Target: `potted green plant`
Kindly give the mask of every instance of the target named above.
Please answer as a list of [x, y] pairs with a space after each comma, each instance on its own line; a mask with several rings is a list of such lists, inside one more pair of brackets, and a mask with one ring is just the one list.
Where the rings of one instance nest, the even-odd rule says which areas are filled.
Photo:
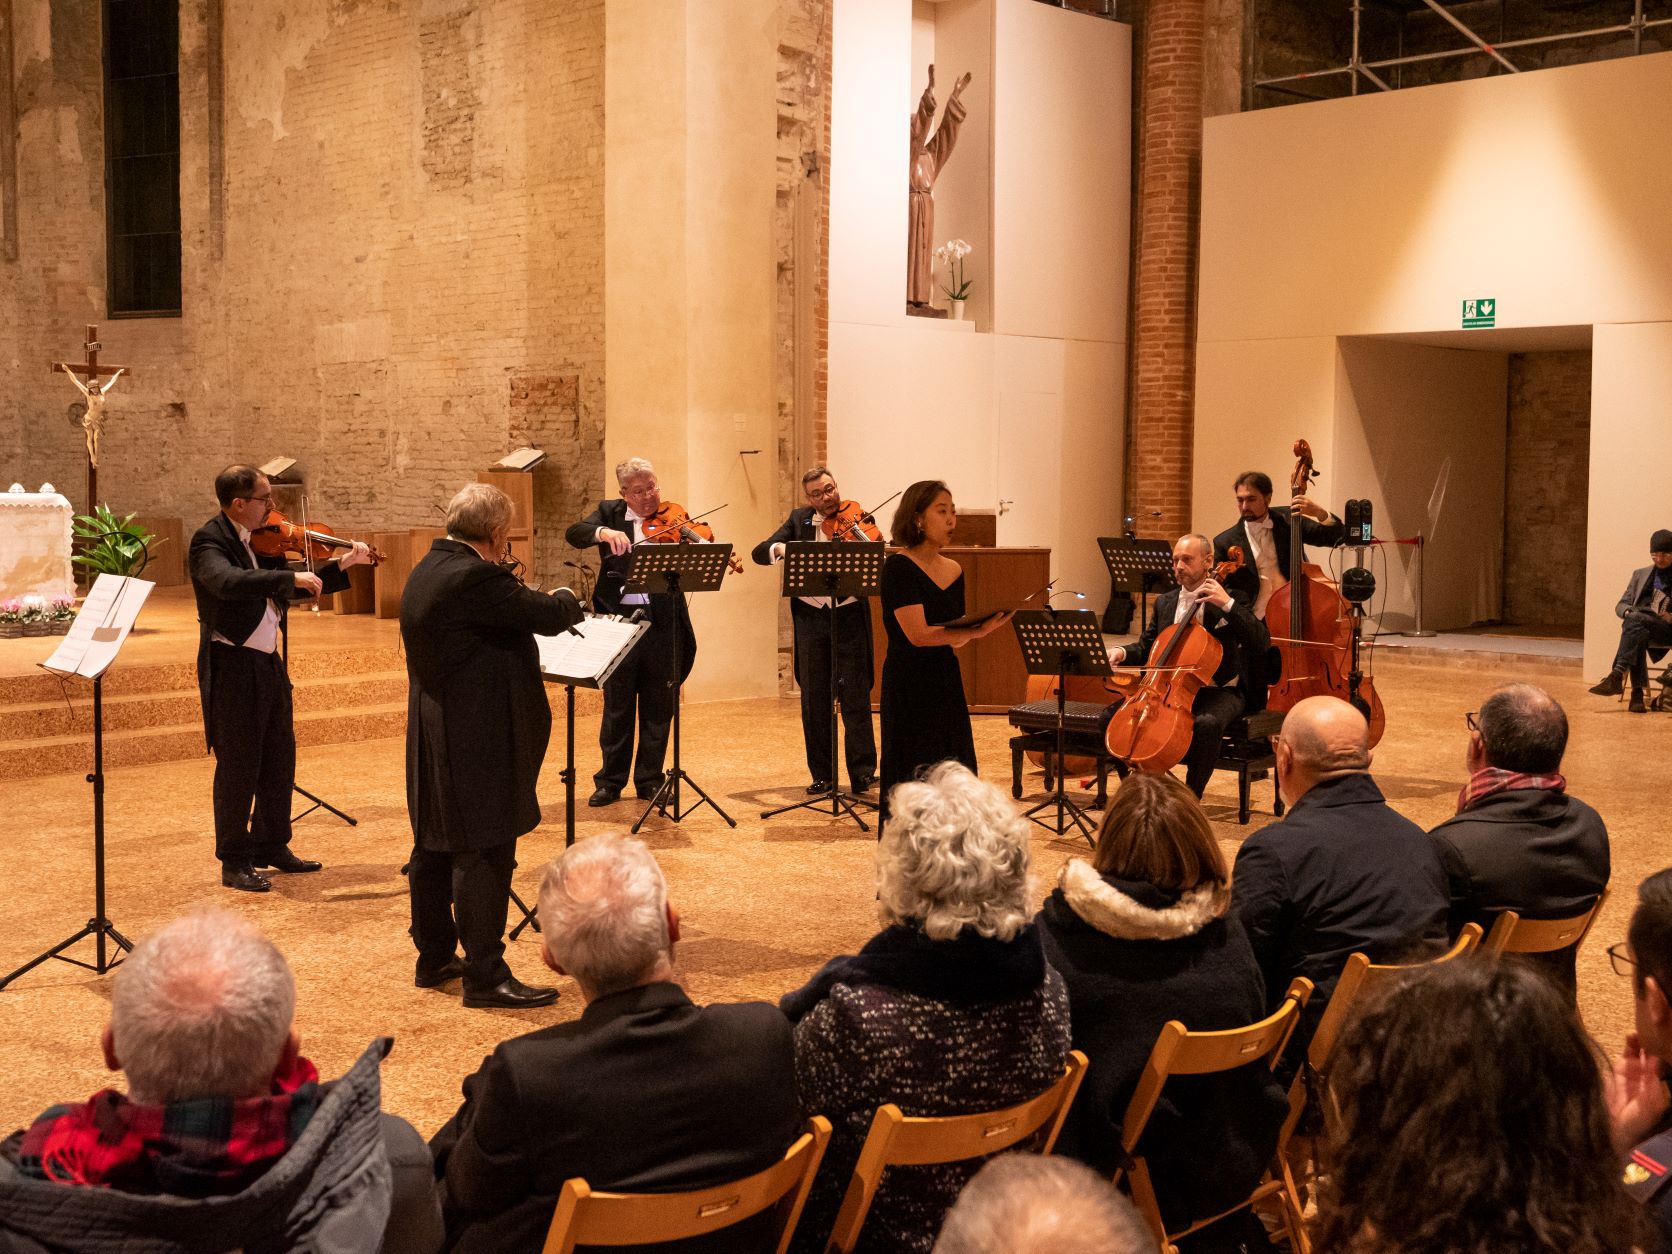
[[954, 239], [948, 241], [934, 251], [934, 259], [947, 269], [947, 279], [940, 285], [948, 298], [949, 315], [952, 320], [963, 320], [965, 303], [970, 291], [971, 283], [964, 275], [964, 259], [973, 251], [972, 246], [962, 240]]
[[150, 545], [162, 542], [142, 525], [135, 522], [135, 513], [118, 519], [106, 505], [99, 505], [88, 515], [75, 516], [73, 531], [76, 536], [86, 542], [72, 561], [93, 575], [107, 573], [122, 576], [138, 576], [150, 561]]

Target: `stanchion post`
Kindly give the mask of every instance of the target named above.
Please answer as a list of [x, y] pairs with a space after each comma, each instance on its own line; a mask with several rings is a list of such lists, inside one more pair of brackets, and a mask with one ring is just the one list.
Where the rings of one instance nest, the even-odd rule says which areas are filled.
[[1421, 638], [1433, 638], [1436, 633], [1424, 628], [1424, 581], [1426, 536], [1418, 531], [1416, 538], [1416, 565], [1415, 624], [1414, 629], [1399, 634], [1410, 637]]

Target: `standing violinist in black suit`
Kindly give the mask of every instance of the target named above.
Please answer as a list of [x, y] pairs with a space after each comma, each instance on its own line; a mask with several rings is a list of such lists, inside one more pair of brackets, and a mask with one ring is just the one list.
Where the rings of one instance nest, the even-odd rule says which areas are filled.
[[1152, 653], [1161, 630], [1187, 620], [1200, 609], [1199, 621], [1221, 645], [1222, 659], [1211, 681], [1197, 692], [1193, 705], [1193, 736], [1185, 757], [1187, 785], [1199, 799], [1214, 770], [1225, 729], [1246, 710], [1264, 708], [1266, 688], [1264, 658], [1271, 640], [1265, 625], [1252, 614], [1247, 592], [1222, 585], [1213, 575], [1212, 548], [1205, 535], [1188, 534], [1179, 538], [1173, 549], [1173, 570], [1179, 586], [1158, 596], [1147, 629], [1137, 643], [1112, 650], [1116, 664], [1142, 665], [1155, 662]]
[[[837, 695], [830, 692], [830, 655], [832, 635], [828, 597], [795, 597], [791, 602], [795, 673], [800, 692], [806, 757], [812, 782], [808, 794], [824, 793], [832, 785], [831, 704], [839, 699], [844, 732], [844, 753], [853, 792], [864, 793], [875, 780], [877, 753], [870, 705], [874, 674], [870, 612], [865, 601], [849, 597], [837, 605]], [[843, 503], [835, 480], [827, 468], [821, 465], [809, 469], [800, 480], [809, 505], [794, 509], [780, 527], [751, 551], [754, 563], [766, 566], [783, 560], [786, 542], [830, 541], [821, 523], [838, 515]], [[845, 538], [881, 542], [873, 520], [866, 516], [870, 529]]]
[[[603, 501], [585, 518], [566, 529], [567, 544], [578, 549], [597, 545], [602, 565], [592, 600], [595, 612], [629, 616], [640, 611], [651, 626], [604, 684], [604, 713], [600, 727], [601, 766], [594, 776], [595, 789], [587, 804], [600, 808], [618, 801], [630, 775], [639, 799], [650, 800], [660, 787], [674, 706], [674, 645], [676, 633], [681, 641], [682, 683], [692, 668], [697, 645], [684, 598], [663, 594], [625, 593], [624, 586], [633, 546], [644, 539], [643, 520], [656, 514], [662, 503], [654, 467], [645, 459], [633, 456], [614, 468], [622, 497]], [[638, 745], [634, 754], [635, 721]]]
[[1238, 476], [1234, 485], [1240, 521], [1214, 538], [1212, 555], [1215, 563], [1226, 561], [1232, 545], [1242, 548], [1247, 564], [1230, 578], [1230, 586], [1248, 594], [1255, 617], [1264, 621], [1266, 604], [1273, 593], [1290, 582], [1291, 519], [1296, 512], [1302, 516], [1302, 537], [1304, 544], [1330, 548], [1345, 542], [1345, 524], [1326, 509], [1303, 495], [1295, 497], [1290, 506], [1271, 507], [1272, 481], [1264, 472], [1248, 471]]
[[263, 893], [271, 887], [259, 866], [290, 873], [319, 871], [320, 862], [297, 857], [290, 849], [295, 750], [291, 686], [284, 654], [289, 602], [347, 589], [346, 568], [371, 560], [367, 545], [356, 541], [345, 554], [310, 571], [291, 569], [282, 556], [258, 556], [250, 546], [251, 531], [262, 526], [273, 504], [269, 479], [253, 466], [233, 464], [216, 476], [215, 489], [220, 512], [199, 528], [190, 542], [189, 565], [200, 629], [197, 671], [207, 742], [216, 759], [213, 794], [216, 851], [224, 887]]

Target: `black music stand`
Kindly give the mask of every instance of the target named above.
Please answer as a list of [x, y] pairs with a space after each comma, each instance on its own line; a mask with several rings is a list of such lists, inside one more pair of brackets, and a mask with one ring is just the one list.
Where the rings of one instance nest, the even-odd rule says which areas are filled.
[[[635, 548], [625, 579], [624, 593], [665, 594], [676, 597], [689, 592], [717, 591], [723, 581], [733, 549], [730, 543], [706, 543], [698, 544], [642, 544]], [[646, 809], [629, 830], [635, 836], [652, 811], [669, 814], [676, 823], [706, 803], [733, 829], [737, 824], [681, 767], [681, 691], [683, 683], [683, 654], [681, 634], [675, 624], [672, 680], [673, 696], [672, 736], [673, 762]], [[681, 811], [681, 782], [689, 785], [701, 798], [695, 805]]]
[[1177, 584], [1172, 569], [1172, 545], [1163, 540], [1122, 537], [1099, 537], [1097, 543], [1113, 583], [1127, 587], [1140, 607], [1140, 637], [1147, 628], [1147, 592], [1157, 584], [1163, 591]]
[[782, 595], [786, 597], [827, 597], [830, 638], [830, 701], [828, 710], [831, 754], [827, 777], [828, 789], [808, 799], [761, 813], [762, 820], [797, 809], [814, 809], [829, 803], [832, 818], [845, 813], [864, 831], [870, 830], [854, 807], [860, 805], [876, 809], [878, 805], [851, 793], [842, 793], [838, 785], [840, 753], [837, 722], [838, 702], [838, 602], [853, 597], [861, 604], [881, 592], [881, 574], [887, 546], [879, 542], [812, 542], [787, 542], [784, 553]]
[[[1098, 616], [1090, 610], [1062, 611], [1044, 610], [1018, 610], [1012, 622], [1027, 674], [1057, 676], [1057, 707], [1055, 788], [1053, 794], [1024, 812], [1025, 817], [1061, 837], [1071, 824], [1094, 846], [1093, 826], [1082, 809], [1065, 795], [1065, 755], [1066, 679], [1068, 675], [1110, 675], [1114, 672], [1104, 645]], [[1036, 816], [1054, 805], [1056, 810], [1055, 827]]]

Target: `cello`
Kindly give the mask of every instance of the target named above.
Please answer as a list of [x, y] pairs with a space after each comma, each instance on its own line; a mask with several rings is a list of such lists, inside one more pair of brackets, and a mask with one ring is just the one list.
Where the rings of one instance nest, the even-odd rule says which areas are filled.
[[[1328, 579], [1319, 565], [1305, 562], [1302, 518], [1291, 509], [1289, 525], [1290, 582], [1272, 594], [1266, 605], [1266, 620], [1282, 658], [1281, 677], [1268, 689], [1267, 708], [1285, 713], [1301, 700], [1314, 696], [1330, 696], [1349, 701], [1348, 669], [1354, 634], [1353, 618], [1334, 581]], [[1385, 711], [1370, 676], [1359, 683], [1357, 706], [1369, 723], [1369, 746], [1374, 747], [1385, 732]], [[1292, 448], [1297, 460], [1289, 486], [1294, 497], [1303, 496], [1316, 473], [1311, 449], [1306, 439], [1298, 439]], [[1286, 626], [1287, 636], [1276, 634]]]
[[[1223, 658], [1223, 647], [1200, 622], [1200, 601], [1184, 621], [1168, 626], [1159, 633], [1140, 682], [1111, 718], [1104, 738], [1108, 752], [1137, 770], [1152, 774], [1167, 772], [1184, 759], [1194, 734], [1194, 702], [1196, 693], [1211, 684]], [[1227, 560], [1213, 567], [1211, 576], [1222, 580], [1244, 563], [1242, 549], [1232, 546]]]

